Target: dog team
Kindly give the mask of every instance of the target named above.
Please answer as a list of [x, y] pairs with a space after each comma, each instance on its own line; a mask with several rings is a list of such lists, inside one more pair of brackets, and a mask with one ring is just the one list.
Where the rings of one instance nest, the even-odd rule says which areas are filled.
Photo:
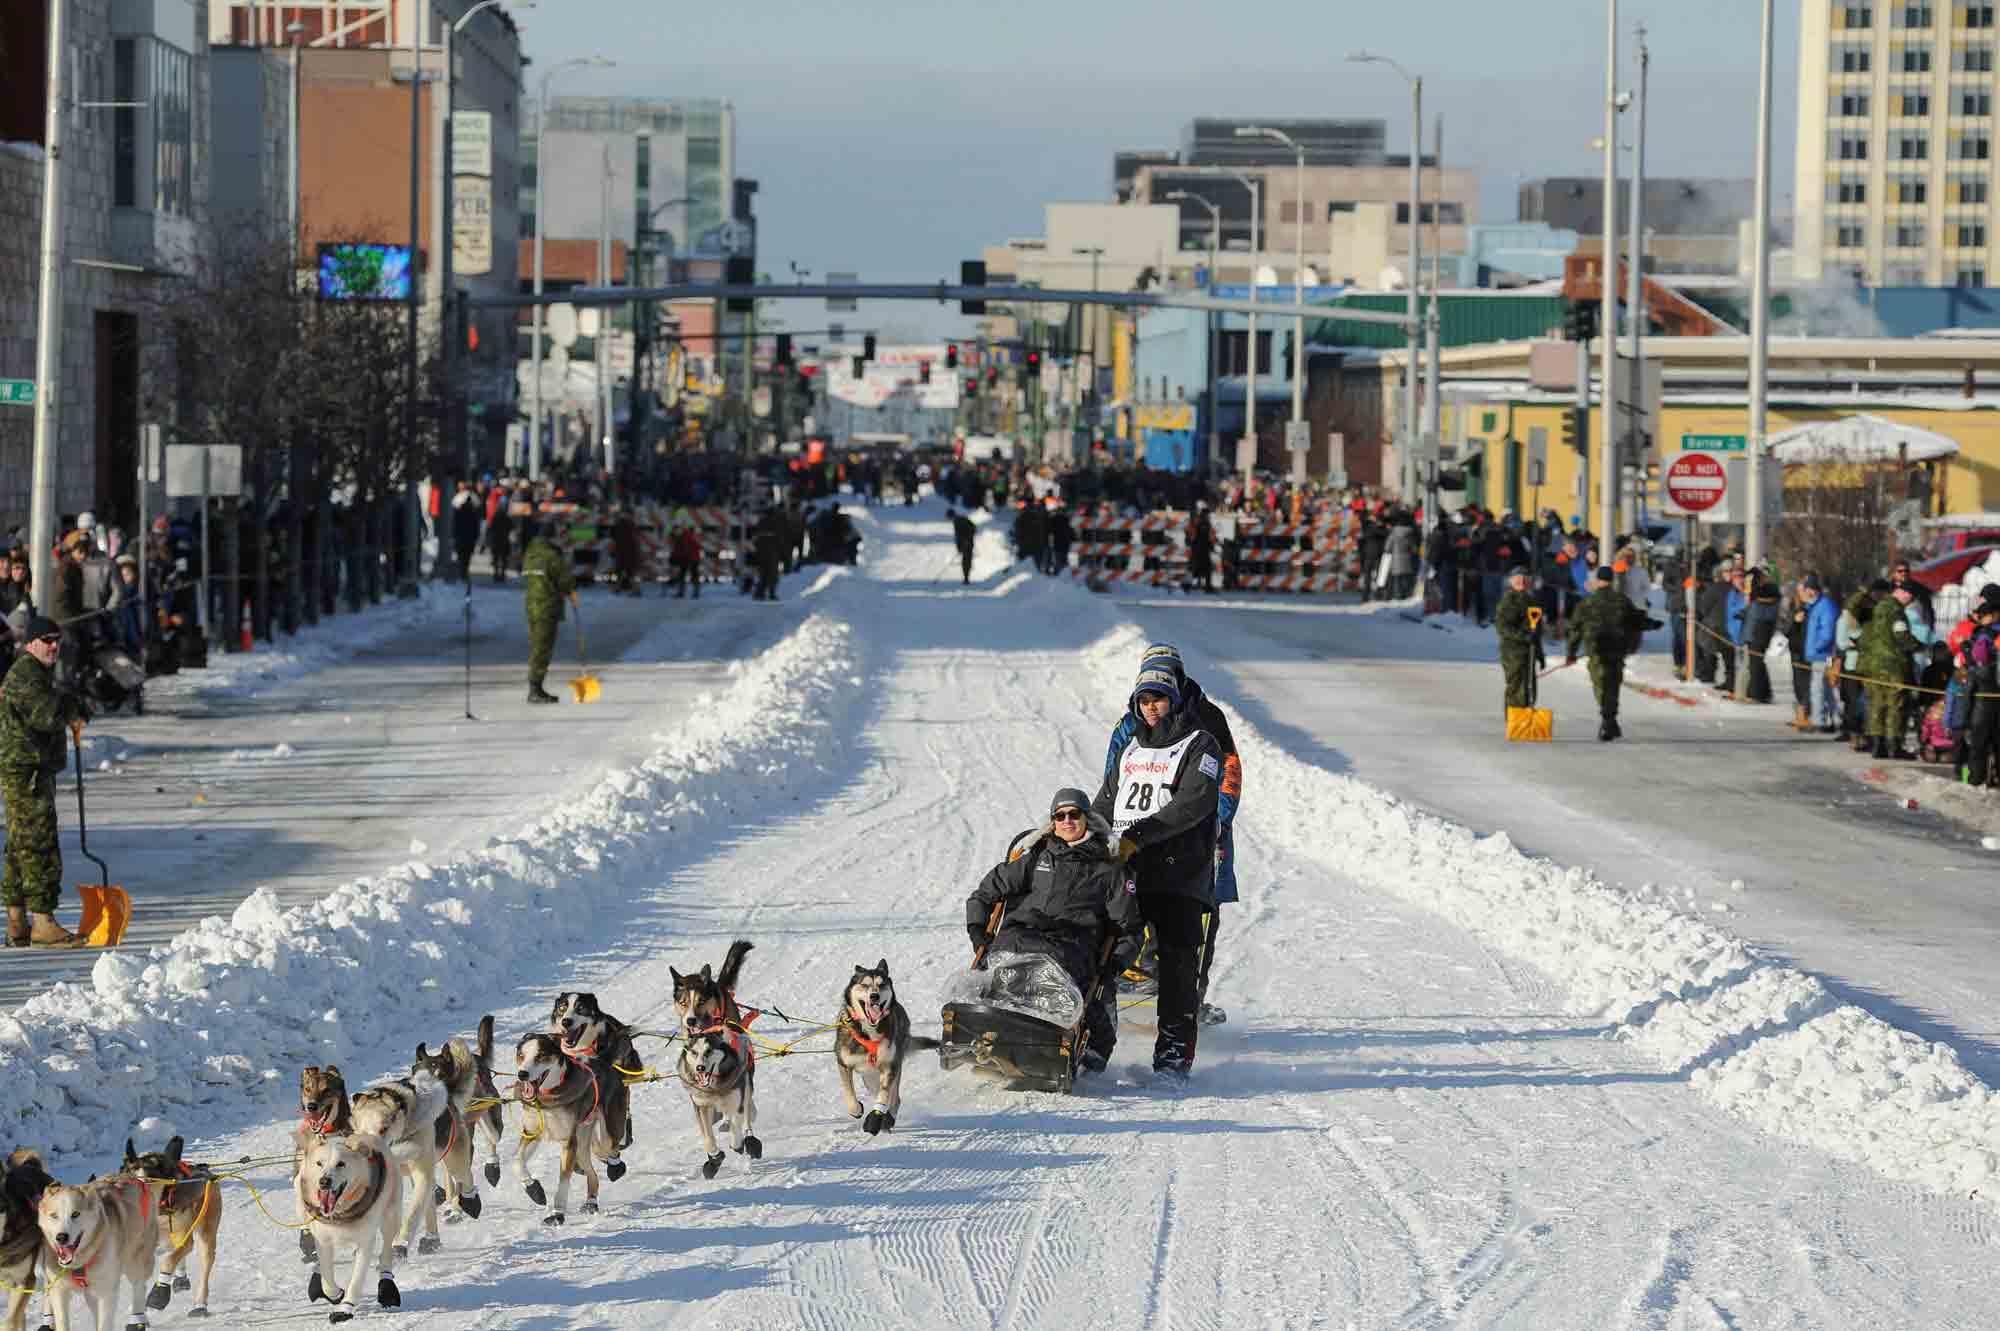
[[[755, 1161], [763, 1149], [754, 1133], [756, 1052], [746, 1030], [759, 1014], [739, 1007], [734, 991], [752, 943], [736, 940], [720, 966], [683, 974], [670, 968], [677, 1031], [643, 1032], [601, 1010], [593, 993], [570, 991], [556, 996], [546, 1028], [516, 1042], [513, 1094], [501, 1095], [494, 1067], [494, 1018], [482, 1017], [473, 1043], [454, 1037], [434, 1053], [420, 1042], [409, 1073], [350, 1094], [336, 1065], [304, 1068], [292, 1166], [302, 1260], [313, 1264], [307, 1300], [330, 1302], [332, 1324], [353, 1319], [372, 1267], [379, 1307], [401, 1307], [392, 1264], [407, 1256], [413, 1233], [420, 1255], [439, 1250], [438, 1209], [451, 1205], [450, 1220], [479, 1218], [482, 1210], [472, 1159], [483, 1147], [485, 1182], [498, 1186], [507, 1100], [519, 1106], [518, 1178], [550, 1226], [565, 1223], [574, 1176], [584, 1176], [583, 1214], [596, 1214], [601, 1180], [619, 1181], [632, 1140], [631, 1083], [648, 1076], [633, 1041], [640, 1034], [671, 1035], [682, 1042], [675, 1071], [689, 1095], [707, 1179], [715, 1178], [726, 1158], [715, 1134], [726, 1121], [732, 1150]], [[0, 1282], [9, 1293], [3, 1331], [23, 1331], [34, 1294], [46, 1293], [54, 1331], [70, 1331], [78, 1304], [90, 1307], [95, 1331], [112, 1331], [121, 1287], [131, 1289], [126, 1331], [145, 1331], [148, 1311], [164, 1311], [176, 1291], [194, 1290], [189, 1317], [206, 1317], [221, 1214], [221, 1168], [186, 1162], [178, 1135], [161, 1150], [139, 1153], [128, 1139], [122, 1170], [72, 1187], [55, 1181], [32, 1149], [6, 1157]], [[893, 1128], [901, 1103], [901, 1073], [908, 1053], [937, 1043], [914, 1035], [884, 960], [855, 968], [841, 995], [833, 1052], [845, 1109], [871, 1136]], [[558, 1152], [553, 1202], [531, 1167], [545, 1143]], [[857, 1073], [873, 1103], [865, 1107], [855, 1088]], [[350, 1257], [344, 1282], [335, 1260], [343, 1251]], [[181, 1270], [192, 1255], [197, 1275]]]

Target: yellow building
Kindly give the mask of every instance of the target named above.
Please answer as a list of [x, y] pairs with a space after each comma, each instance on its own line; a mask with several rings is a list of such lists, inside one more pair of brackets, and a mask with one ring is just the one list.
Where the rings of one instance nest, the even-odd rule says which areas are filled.
[[[1956, 440], [1961, 452], [1936, 467], [1933, 480], [1934, 512], [1959, 513], [2000, 510], [2000, 338], [1935, 337], [1907, 339], [1772, 338], [1769, 357], [1768, 432], [1864, 413], [1917, 426]], [[1574, 344], [1544, 344], [1522, 341], [1450, 349], [1441, 354], [1441, 453], [1447, 464], [1468, 468], [1466, 500], [1499, 511], [1584, 514], [1579, 454], [1564, 446], [1564, 421], [1576, 399], [1572, 383], [1549, 373], [1551, 367], [1574, 364]], [[1680, 452], [1684, 436], [1748, 436], [1748, 338], [1649, 338], [1643, 348], [1646, 358], [1660, 362], [1663, 401], [1651, 423], [1648, 461], [1663, 466]], [[1385, 351], [1379, 358], [1385, 420], [1399, 418], [1402, 353]], [[1588, 521], [1600, 530], [1594, 469], [1604, 435], [1601, 405], [1589, 411], [1593, 474]], [[1530, 443], [1543, 430], [1548, 464], [1539, 495], [1529, 481]]]

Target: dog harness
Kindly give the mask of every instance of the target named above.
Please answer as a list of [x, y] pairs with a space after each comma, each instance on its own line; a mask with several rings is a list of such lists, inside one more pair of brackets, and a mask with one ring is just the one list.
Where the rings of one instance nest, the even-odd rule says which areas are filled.
[[[725, 1025], [717, 1025], [697, 1032], [695, 1034], [721, 1038], [730, 1048], [746, 1072], [754, 1067], [755, 1052], [740, 1029]], [[696, 1085], [702, 1084], [697, 1080]]]
[[[141, 1225], [152, 1223], [152, 1191], [141, 1180], [125, 1178], [118, 1181], [118, 1187], [138, 1187], [140, 1194]], [[95, 1262], [95, 1257], [68, 1272], [68, 1279], [76, 1289], [88, 1290], [88, 1269]]]
[[861, 1033], [859, 1022], [850, 1015], [845, 1024], [849, 1036], [867, 1052], [869, 1066], [873, 1067], [877, 1066], [880, 1051], [887, 1042], [887, 1035], [878, 1035], [871, 1039]]

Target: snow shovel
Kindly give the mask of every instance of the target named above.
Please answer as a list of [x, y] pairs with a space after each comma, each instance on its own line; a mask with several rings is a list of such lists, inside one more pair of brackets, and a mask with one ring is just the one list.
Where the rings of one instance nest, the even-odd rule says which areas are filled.
[[[1506, 708], [1506, 739], [1510, 742], [1552, 742], [1553, 719], [1551, 710], [1534, 706], [1538, 693], [1539, 677], [1532, 668], [1528, 673], [1528, 706]], [[1542, 613], [1540, 607], [1530, 607], [1527, 612], [1530, 631], [1540, 628]]]
[[586, 646], [580, 611], [580, 605], [574, 598], [571, 605], [577, 610], [576, 621], [579, 649], [579, 674], [568, 682], [574, 701], [580, 704], [594, 702], [601, 698], [601, 681], [588, 667]]
[[79, 732], [73, 728], [72, 735], [76, 761], [79, 843], [82, 854], [96, 866], [101, 880], [94, 884], [78, 884], [77, 890], [82, 906], [82, 915], [78, 931], [88, 946], [111, 947], [121, 943], [130, 921], [131, 905], [128, 893], [120, 886], [110, 884], [108, 866], [88, 849], [84, 793], [84, 768]]

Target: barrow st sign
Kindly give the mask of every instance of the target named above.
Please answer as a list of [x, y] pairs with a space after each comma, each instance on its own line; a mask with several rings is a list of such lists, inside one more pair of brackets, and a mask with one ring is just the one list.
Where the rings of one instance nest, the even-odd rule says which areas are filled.
[[36, 398], [35, 381], [26, 379], [0, 379], [0, 405], [33, 406]]

